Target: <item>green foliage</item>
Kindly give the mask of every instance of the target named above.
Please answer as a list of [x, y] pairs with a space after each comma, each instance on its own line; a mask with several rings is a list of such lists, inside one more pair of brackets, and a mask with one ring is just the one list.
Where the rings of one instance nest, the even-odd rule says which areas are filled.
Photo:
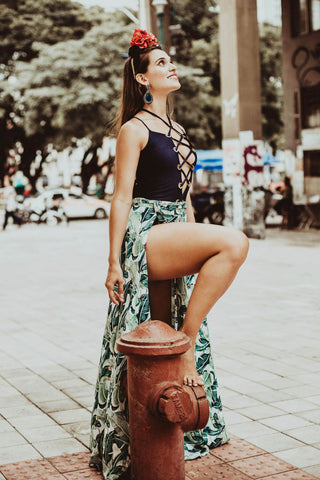
[[38, 0], [36, 7], [31, 0], [25, 0], [17, 2], [11, 1], [1, 6], [4, 17], [12, 30], [12, 35], [3, 27], [5, 20], [0, 25], [0, 46], [12, 44], [11, 52], [19, 52], [1, 59], [7, 63], [0, 73], [0, 166], [0, 182], [3, 177], [7, 152], [18, 139], [24, 146], [21, 168], [28, 177], [29, 169], [37, 149], [45, 152], [46, 145], [52, 143], [59, 151], [69, 144], [75, 138], [89, 137], [94, 145], [99, 145], [107, 131], [107, 127], [116, 115], [124, 60], [122, 56], [127, 50], [133, 26], [128, 26], [128, 19], [120, 12], [109, 16], [99, 8], [86, 9], [70, 0]]
[[15, 73], [17, 80], [13, 87], [20, 92], [19, 109], [23, 108], [23, 121], [27, 137], [33, 135], [40, 130], [48, 136], [48, 140], [61, 147], [66, 146], [72, 137], [81, 138], [85, 136], [89, 137], [93, 142], [100, 141], [106, 130], [106, 125], [112, 121], [116, 112], [118, 101], [118, 93], [121, 87], [121, 77], [123, 66], [123, 59], [120, 55], [126, 50], [130, 37], [131, 29], [120, 25], [108, 24], [108, 29], [105, 25], [95, 27], [88, 32], [83, 39], [61, 42], [53, 46], [43, 46], [39, 52], [39, 56], [28, 63], [17, 61]]
[[[220, 81], [219, 65], [218, 20], [215, 1], [205, 0], [198, 2], [191, 0], [176, 0], [172, 2], [171, 17], [171, 23], [180, 25], [181, 31], [174, 43], [176, 44], [176, 53], [173, 59], [177, 62], [178, 70], [182, 85], [180, 92], [175, 95], [175, 107], [177, 120], [183, 124], [195, 146], [200, 149], [220, 148], [221, 141]], [[181, 63], [185, 67], [181, 69]]]
[[100, 24], [102, 20], [106, 15], [102, 8], [86, 9], [78, 3], [64, 0], [43, 0], [39, 1], [29, 0], [20, 0], [16, 1], [8, 0], [2, 0], [0, 7], [0, 63], [4, 64], [8, 64], [12, 58], [13, 54], [26, 62], [37, 55], [37, 50], [33, 48], [34, 42], [38, 42], [51, 45], [61, 41], [72, 39], [80, 39], [95, 25]]

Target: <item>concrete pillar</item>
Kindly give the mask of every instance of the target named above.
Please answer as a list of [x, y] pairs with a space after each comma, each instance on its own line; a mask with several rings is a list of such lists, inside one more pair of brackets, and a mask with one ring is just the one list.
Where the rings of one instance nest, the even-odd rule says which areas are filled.
[[165, 51], [169, 53], [170, 47], [170, 33], [169, 28], [170, 24], [169, 13], [170, 6], [169, 5], [169, 0], [155, 0], [155, 4], [152, 0], [139, 0], [139, 28], [146, 30], [153, 33], [158, 39]]
[[224, 159], [223, 171], [226, 188], [225, 202], [226, 210], [225, 224], [235, 226], [241, 229], [251, 237], [264, 238], [265, 232], [263, 215], [264, 201], [264, 193], [259, 189], [264, 183], [263, 176], [261, 104], [261, 89], [260, 66], [259, 41], [256, 0], [220, 0], [220, 53], [222, 124]]
[[150, 4], [150, 0], [139, 0], [139, 23], [140, 23], [139, 27], [144, 30], [147, 30], [148, 32], [152, 30], [151, 25], [152, 25], [151, 20]]

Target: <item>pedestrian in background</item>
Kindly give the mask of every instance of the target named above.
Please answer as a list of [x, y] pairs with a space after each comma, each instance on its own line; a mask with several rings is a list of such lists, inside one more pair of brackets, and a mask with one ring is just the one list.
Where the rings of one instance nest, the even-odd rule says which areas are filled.
[[6, 228], [10, 217], [12, 218], [14, 223], [19, 225], [20, 226], [21, 226], [21, 222], [16, 213], [17, 207], [16, 197], [17, 195], [15, 188], [13, 187], [11, 179], [7, 180], [8, 184], [9, 183], [3, 190], [3, 195], [6, 200], [6, 206], [3, 226], [2, 228], [3, 232]]
[[293, 213], [293, 188], [289, 177], [287, 175], [284, 179], [284, 187], [280, 190], [283, 197], [281, 201], [282, 226], [284, 228], [288, 229], [293, 228], [294, 224]]

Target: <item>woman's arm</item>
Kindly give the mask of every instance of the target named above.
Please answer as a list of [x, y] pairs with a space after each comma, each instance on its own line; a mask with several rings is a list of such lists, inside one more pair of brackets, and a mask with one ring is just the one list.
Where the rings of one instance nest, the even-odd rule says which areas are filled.
[[194, 211], [191, 200], [190, 192], [189, 191], [186, 198], [187, 206], [187, 222], [193, 222], [195, 223]]
[[[132, 201], [132, 194], [140, 152], [146, 142], [146, 138], [147, 132], [133, 122], [129, 121], [121, 128], [117, 142], [116, 155], [116, 185], [111, 207], [109, 225], [109, 265], [107, 277], [105, 284], [108, 290], [110, 300], [117, 305], [124, 301], [123, 294], [123, 275], [120, 264], [120, 255], [121, 247], [127, 224], [128, 217]], [[114, 291], [117, 284], [118, 292]]]

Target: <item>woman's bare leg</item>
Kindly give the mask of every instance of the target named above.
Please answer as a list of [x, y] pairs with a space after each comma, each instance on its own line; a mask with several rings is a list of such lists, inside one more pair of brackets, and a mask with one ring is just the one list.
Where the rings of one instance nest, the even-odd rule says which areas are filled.
[[171, 280], [149, 281], [149, 286], [148, 284], [149, 292], [150, 310], [152, 320], [159, 320], [171, 325]]
[[149, 233], [146, 247], [149, 281], [152, 283], [179, 277], [191, 274], [198, 273], [198, 277], [189, 302], [185, 318], [181, 330], [191, 338], [193, 348], [184, 355], [185, 384], [194, 385], [198, 384], [203, 385], [203, 381], [196, 372], [194, 357], [194, 347], [197, 334], [203, 320], [216, 302], [223, 294], [232, 282], [238, 270], [246, 257], [248, 249], [248, 239], [243, 233], [232, 228], [192, 223], [170, 223], [152, 226]]

